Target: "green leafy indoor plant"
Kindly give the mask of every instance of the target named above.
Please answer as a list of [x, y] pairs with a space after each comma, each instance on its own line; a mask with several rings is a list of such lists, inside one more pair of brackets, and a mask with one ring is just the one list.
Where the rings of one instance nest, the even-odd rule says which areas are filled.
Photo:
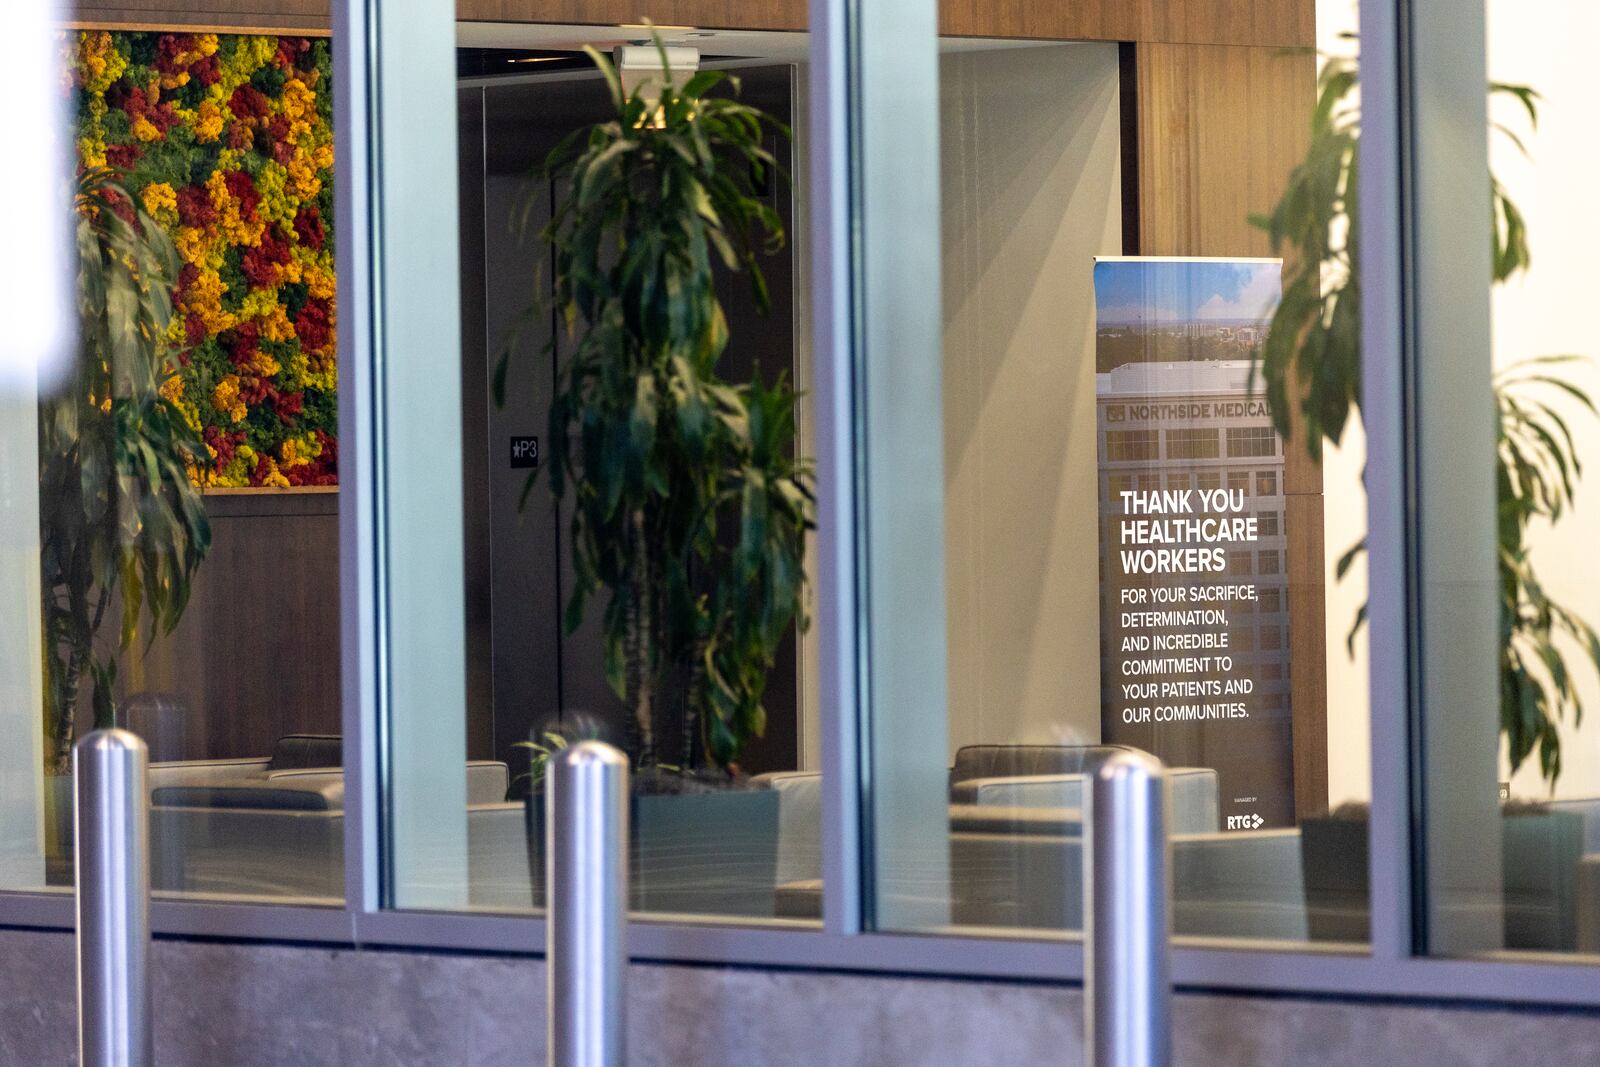
[[[114, 725], [114, 688], [119, 654], [135, 641], [146, 612], [152, 623], [149, 636], [174, 629], [187, 603], [195, 573], [210, 544], [210, 528], [188, 468], [206, 458], [203, 442], [161, 388], [174, 371], [166, 341], [178, 260], [169, 237], [135, 203], [110, 169], [90, 168], [79, 177], [75, 195], [79, 336], [77, 356], [64, 383], [40, 402], [39, 435], [43, 617], [45, 632], [45, 710], [49, 768], [60, 775], [69, 772], [79, 691], [86, 675], [91, 681], [95, 727]], [[120, 629], [112, 647], [104, 648], [98, 636], [116, 603]]]
[[[605, 80], [615, 112], [608, 120], [577, 131], [554, 150], [538, 176], [566, 190], [541, 237], [553, 254], [553, 302], [566, 336], [548, 425], [549, 479], [556, 500], [571, 499], [570, 545], [576, 581], [564, 616], [570, 634], [598, 593], [606, 596], [602, 615], [607, 681], [627, 706], [626, 747], [637, 768], [729, 768], [765, 727], [765, 678], [793, 625], [805, 626], [803, 542], [814, 521], [810, 462], [794, 456], [796, 396], [788, 380], [728, 382], [718, 372], [730, 335], [713, 283], [717, 269], [748, 274], [760, 310], [769, 302], [757, 255], [783, 247], [782, 220], [755, 192], [778, 168], [764, 144], [768, 132], [789, 133], [776, 119], [737, 100], [737, 82], [722, 71], [702, 71], [674, 89], [670, 73], [627, 94], [607, 57], [586, 48]], [[507, 358], [495, 374], [494, 395], [503, 401]], [[726, 84], [736, 95], [711, 95]]]
[[[1361, 117], [1353, 95], [1358, 87], [1356, 59], [1336, 55], [1323, 61], [1309, 147], [1272, 215], [1251, 219], [1269, 234], [1275, 251], [1290, 253], [1284, 292], [1271, 324], [1258, 367], [1279, 434], [1288, 440], [1297, 411], [1310, 457], [1320, 459], [1323, 439], [1338, 444], [1352, 410], [1361, 411], [1358, 152]], [[1498, 494], [1498, 542], [1501, 609], [1500, 731], [1505, 735], [1513, 772], [1536, 750], [1542, 775], [1553, 787], [1562, 769], [1558, 724], [1569, 710], [1576, 725], [1583, 709], [1560, 638], [1575, 640], [1589, 666], [1600, 672], [1600, 638], [1587, 622], [1549, 597], [1529, 558], [1527, 535], [1533, 521], [1557, 522], [1570, 504], [1582, 467], [1566, 420], [1547, 400], [1559, 393], [1594, 414], [1591, 397], [1552, 371], [1579, 356], [1552, 356], [1523, 361], [1494, 375], [1494, 394], [1498, 425], [1495, 478]], [[1528, 236], [1523, 216], [1498, 181], [1492, 179], [1489, 221], [1494, 283], [1503, 283], [1530, 265]], [[1538, 96], [1528, 87], [1493, 83], [1489, 94], [1514, 99], [1536, 126]], [[1336, 574], [1341, 578], [1365, 548], [1364, 541], [1351, 548], [1338, 562]], [[1522, 149], [1517, 133], [1497, 123], [1496, 130]], [[1362, 607], [1351, 630], [1350, 642], [1366, 619]]]

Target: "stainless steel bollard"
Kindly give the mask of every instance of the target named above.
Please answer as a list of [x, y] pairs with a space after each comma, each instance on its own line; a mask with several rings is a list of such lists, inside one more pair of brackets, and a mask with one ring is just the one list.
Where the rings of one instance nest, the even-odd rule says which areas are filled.
[[74, 747], [78, 969], [79, 1055], [81, 1067], [151, 1067], [153, 1052], [148, 956], [150, 945], [147, 750], [141, 738], [122, 729], [89, 732]]
[[1168, 1067], [1171, 1060], [1171, 985], [1168, 908], [1170, 881], [1166, 777], [1162, 762], [1143, 752], [1126, 751], [1112, 754], [1090, 778], [1086, 918], [1085, 1019], [1088, 1062], [1095, 1067]]
[[560, 751], [550, 758], [546, 779], [547, 958], [548, 1062], [553, 1067], [622, 1067], [625, 1061], [626, 910], [628, 899], [628, 760], [620, 750], [598, 741], [582, 741]]

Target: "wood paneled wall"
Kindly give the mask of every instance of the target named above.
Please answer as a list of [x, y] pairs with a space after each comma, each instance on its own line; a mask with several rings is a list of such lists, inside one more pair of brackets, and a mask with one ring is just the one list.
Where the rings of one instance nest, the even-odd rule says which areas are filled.
[[178, 0], [76, 0], [71, 6], [76, 19], [85, 24], [115, 28], [142, 29], [177, 27], [231, 31], [298, 32], [310, 34], [327, 34], [330, 24], [328, 0], [196, 0], [188, 5]]
[[213, 532], [213, 548], [197, 573], [191, 601], [177, 629], [143, 654], [143, 643], [123, 655], [118, 680], [128, 724], [146, 736], [154, 759], [242, 758], [269, 755], [276, 739], [290, 733], [341, 733], [338, 492], [237, 491], [206, 494], [205, 501]]
[[1315, 36], [1315, 4], [1298, 0], [941, 0], [940, 32], [953, 35], [983, 37], [1009, 37], [1204, 44], [1245, 44], [1277, 47], [1311, 45]]
[[1135, 51], [1137, 87], [1140, 233], [1142, 254], [1264, 256], [1272, 254], [1266, 235], [1245, 222], [1249, 214], [1269, 212], [1308, 145], [1309, 116], [1315, 100], [1315, 60], [1310, 54], [1300, 55], [1273, 48], [1234, 46], [1139, 44]]
[[[1303, 0], [941, 0], [941, 31], [951, 35], [1205, 44], [1244, 44], [1275, 47], [1312, 45], [1314, 38], [1314, 5]], [[611, 25], [636, 23], [646, 16], [658, 24], [734, 29], [803, 30], [807, 25], [807, 0], [458, 0], [458, 14], [463, 20]], [[170, 0], [77, 0], [75, 10], [81, 20], [112, 25], [290, 28], [326, 33], [329, 23], [329, 0], [199, 0], [189, 5]]]
[[[1247, 223], [1249, 215], [1269, 213], [1309, 144], [1309, 120], [1315, 101], [1315, 55], [1257, 46], [1138, 44], [1134, 50], [1137, 115], [1136, 156], [1140, 254], [1186, 256], [1271, 256], [1267, 235]], [[1322, 473], [1308, 457], [1296, 431], [1287, 442], [1284, 475], [1290, 618], [1291, 679], [1297, 816], [1304, 817], [1327, 809], [1326, 658]]]

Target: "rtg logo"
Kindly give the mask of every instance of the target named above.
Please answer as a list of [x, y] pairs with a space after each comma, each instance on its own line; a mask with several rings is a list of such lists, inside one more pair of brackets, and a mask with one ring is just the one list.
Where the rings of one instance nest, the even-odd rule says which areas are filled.
[[1248, 815], [1228, 815], [1226, 821], [1226, 829], [1231, 830], [1242, 830], [1258, 829], [1263, 825], [1264, 819], [1258, 813]]

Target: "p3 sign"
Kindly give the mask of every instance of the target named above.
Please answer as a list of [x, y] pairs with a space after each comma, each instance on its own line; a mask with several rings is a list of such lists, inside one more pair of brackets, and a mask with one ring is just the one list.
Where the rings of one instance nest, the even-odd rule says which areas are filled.
[[538, 436], [511, 436], [510, 441], [510, 468], [515, 469], [526, 469], [537, 468], [540, 454]]

